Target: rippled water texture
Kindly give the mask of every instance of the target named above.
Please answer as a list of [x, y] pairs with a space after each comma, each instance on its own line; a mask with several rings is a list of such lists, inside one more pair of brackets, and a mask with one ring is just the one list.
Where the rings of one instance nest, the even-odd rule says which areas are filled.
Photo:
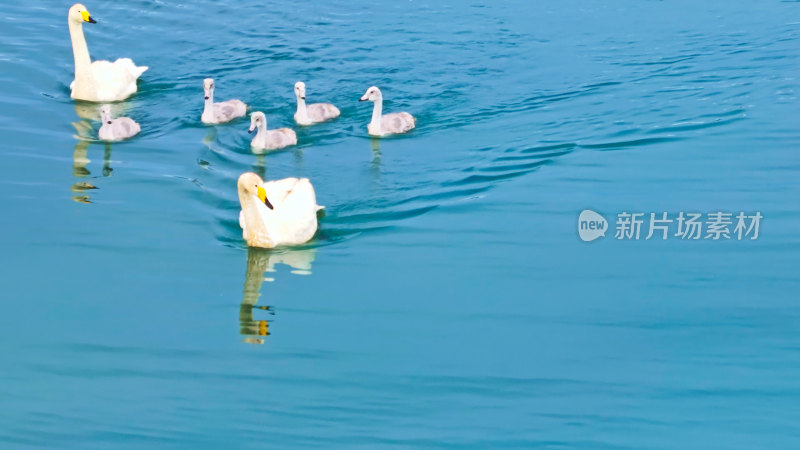
[[[800, 448], [800, 297], [798, 65], [800, 54], [800, 4], [794, 2], [650, 1], [437, 2], [86, 1], [98, 24], [85, 26], [90, 52], [99, 60], [126, 56], [148, 67], [136, 96], [113, 107], [141, 123], [143, 132], [131, 141], [109, 145], [96, 141], [97, 106], [69, 99], [73, 65], [66, 24], [67, 2], [28, 2], [0, 11], [0, 197], [3, 206], [0, 344], [0, 446], [141, 447], [155, 445], [330, 447], [435, 445], [666, 448]], [[249, 169], [271, 178], [307, 176], [326, 210], [316, 240], [299, 249], [252, 251], [241, 240], [235, 179]], [[760, 211], [764, 217], [758, 241], [579, 240], [576, 218], [587, 207], [612, 217], [620, 211]], [[200, 124], [203, 77], [215, 78], [217, 99], [239, 98], [267, 114], [270, 127], [293, 126], [295, 80], [306, 81], [309, 101], [333, 101], [343, 113], [337, 121], [298, 130], [299, 146], [264, 155], [250, 153], [247, 119], [212, 128]], [[372, 105], [357, 102], [369, 85], [382, 87], [386, 111], [409, 111], [419, 119], [410, 135], [376, 141], [365, 135]]]

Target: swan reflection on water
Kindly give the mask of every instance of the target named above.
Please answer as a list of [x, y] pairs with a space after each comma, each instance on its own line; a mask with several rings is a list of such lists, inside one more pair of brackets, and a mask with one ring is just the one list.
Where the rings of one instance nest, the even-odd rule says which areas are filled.
[[244, 336], [243, 341], [247, 343], [258, 344], [264, 344], [264, 337], [270, 334], [270, 320], [265, 317], [276, 315], [274, 309], [267, 305], [257, 305], [263, 281], [272, 282], [276, 280], [274, 276], [266, 276], [266, 272], [277, 275], [278, 271], [274, 266], [281, 264], [289, 266], [292, 274], [301, 275], [310, 275], [312, 263], [316, 255], [316, 248], [292, 249], [265, 249], [249, 247], [248, 251], [247, 266], [244, 287], [244, 293], [239, 315], [240, 323], [240, 333]]
[[[91, 144], [96, 141], [96, 133], [91, 122], [99, 120], [99, 105], [83, 102], [79, 102], [75, 104], [75, 112], [81, 120], [71, 123], [76, 131], [76, 142], [73, 153], [73, 176], [77, 178], [86, 178], [92, 175], [87, 166], [91, 161], [88, 157], [88, 151]], [[80, 203], [91, 203], [88, 192], [98, 188], [83, 179], [71, 185], [70, 189], [73, 194], [72, 199]], [[111, 147], [110, 143], [105, 143], [102, 172], [103, 177], [111, 176], [113, 170], [111, 163]]]
[[372, 161], [373, 168], [379, 168], [381, 161], [381, 152], [380, 139], [376, 138], [370, 138], [370, 147], [372, 151], [373, 156]]

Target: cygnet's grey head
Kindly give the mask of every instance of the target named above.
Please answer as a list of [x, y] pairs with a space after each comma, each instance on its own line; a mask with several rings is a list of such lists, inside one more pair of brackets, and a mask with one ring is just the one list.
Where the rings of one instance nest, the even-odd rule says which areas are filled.
[[251, 113], [251, 124], [249, 130], [250, 134], [263, 124], [266, 129], [266, 122], [267, 124], [266, 118], [264, 113], [259, 111]]
[[105, 124], [111, 124], [112, 122], [111, 111], [111, 106], [107, 104], [101, 106], [100, 111], [101, 121]]
[[365, 101], [369, 100], [374, 102], [382, 99], [382, 95], [379, 89], [375, 86], [371, 86], [360, 99], [360, 101]]
[[203, 82], [204, 91], [205, 95], [205, 100], [209, 100], [213, 95], [214, 87], [214, 83], [213, 79], [209, 78], [205, 78]]
[[298, 99], [305, 100], [306, 98], [306, 87], [304, 82], [300, 81], [299, 81], [295, 84], [294, 88], [296, 96]]

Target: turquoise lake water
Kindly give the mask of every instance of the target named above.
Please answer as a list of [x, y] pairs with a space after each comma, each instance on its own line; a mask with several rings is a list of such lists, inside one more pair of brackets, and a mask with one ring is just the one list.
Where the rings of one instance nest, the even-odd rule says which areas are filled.
[[[128, 57], [149, 68], [140, 81], [138, 94], [114, 108], [141, 123], [142, 133], [130, 141], [108, 145], [97, 141], [97, 105], [70, 100], [73, 64], [64, 2], [30, 2], [0, 11], [0, 197], [3, 203], [0, 339], [0, 447], [57, 446], [92, 448], [161, 446], [242, 447], [510, 446], [568, 448], [800, 448], [800, 207], [800, 2], [556, 1], [531, 2], [406, 1], [402, 2], [99, 1], [86, 3], [98, 24], [84, 26], [93, 59]], [[238, 225], [237, 176], [248, 169], [267, 177], [309, 176], [326, 211], [316, 240], [300, 249], [248, 251]], [[591, 243], [579, 239], [576, 219], [585, 208], [602, 213], [612, 228], [619, 212], [761, 212], [759, 239], [615, 239], [613, 232]], [[204, 77], [216, 79], [216, 99], [238, 98], [267, 114], [269, 126], [298, 128], [299, 146], [261, 156], [250, 153], [247, 119], [211, 128], [200, 124]], [[376, 141], [365, 135], [372, 107], [357, 100], [371, 84], [383, 89], [385, 111], [409, 111], [419, 119], [409, 135]], [[306, 81], [309, 102], [331, 101], [343, 111], [339, 120], [307, 128], [294, 127], [294, 81]]]

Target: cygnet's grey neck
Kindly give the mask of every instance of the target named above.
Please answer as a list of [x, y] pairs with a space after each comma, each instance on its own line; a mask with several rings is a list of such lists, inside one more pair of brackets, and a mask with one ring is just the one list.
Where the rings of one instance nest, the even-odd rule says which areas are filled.
[[267, 127], [266, 125], [263, 121], [258, 124], [255, 139], [261, 141], [261, 140], [265, 140], [267, 136]]
[[296, 112], [299, 117], [303, 119], [307, 119], [307, 111], [305, 99], [303, 97], [297, 96], [297, 110]]
[[213, 104], [213, 91], [206, 96], [204, 106], [204, 112], [212, 112]]
[[379, 97], [378, 99], [374, 101], [374, 105], [372, 117], [371, 122], [374, 126], [380, 127], [381, 122], [382, 108], [382, 98]]

